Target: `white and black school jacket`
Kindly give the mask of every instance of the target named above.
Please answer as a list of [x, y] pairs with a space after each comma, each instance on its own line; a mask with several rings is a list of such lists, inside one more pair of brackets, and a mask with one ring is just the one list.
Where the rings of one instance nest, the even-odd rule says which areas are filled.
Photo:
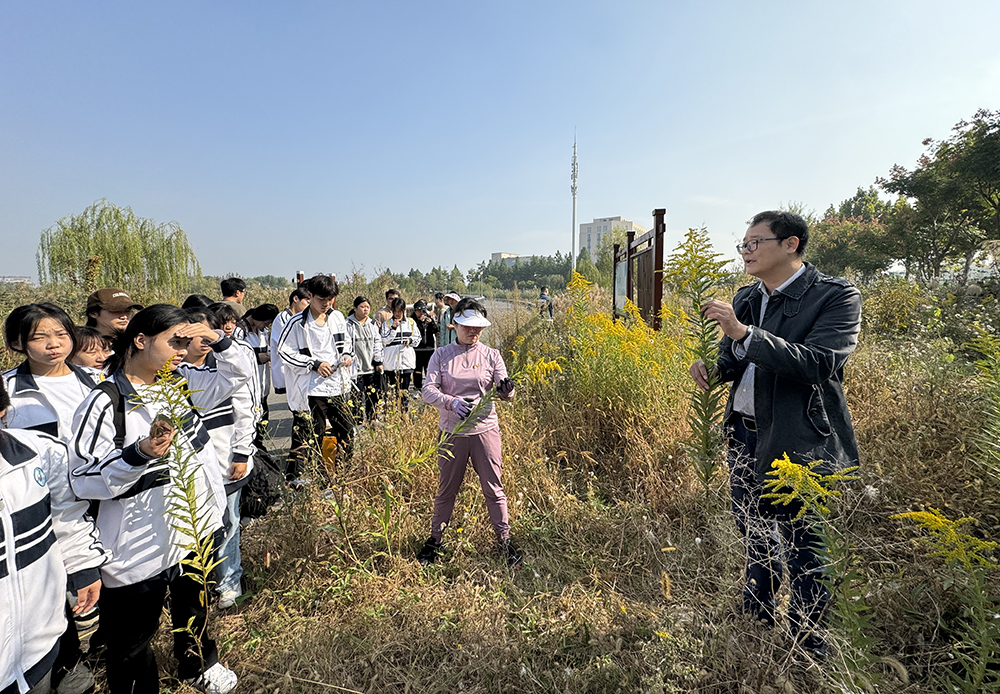
[[258, 354], [271, 354], [270, 345], [270, 328], [265, 328], [261, 333], [246, 330], [246, 335], [242, 339], [254, 353], [253, 362], [258, 372], [259, 390], [261, 401], [269, 395], [272, 381], [271, 370], [271, 363], [259, 363]]
[[[197, 410], [210, 436], [216, 453], [227, 495], [247, 484], [254, 464], [253, 457], [256, 428], [261, 416], [259, 375], [256, 359], [249, 344], [235, 339], [229, 351], [240, 351], [246, 361], [245, 369], [252, 375], [229, 396], [210, 409]], [[177, 370], [190, 382], [206, 374], [218, 373], [219, 361], [214, 352], [209, 352], [203, 365], [198, 367], [188, 363], [181, 364]], [[228, 476], [232, 463], [247, 463], [247, 474], [238, 480], [229, 481]]]
[[352, 337], [355, 354], [355, 358], [352, 367], [352, 377], [371, 374], [376, 366], [381, 366], [383, 361], [383, 348], [380, 329], [375, 320], [369, 317], [363, 324], [352, 315], [346, 321]]
[[386, 371], [399, 371], [414, 370], [416, 363], [415, 347], [420, 343], [420, 333], [413, 318], [405, 317], [396, 328], [392, 328], [392, 319], [385, 322], [381, 334], [383, 346], [383, 366]]
[[[59, 432], [58, 416], [54, 406], [39, 387], [26, 359], [19, 366], [4, 373], [3, 376], [7, 391], [11, 399], [11, 407], [7, 410], [6, 427], [13, 429], [22, 429], [42, 432], [54, 437], [69, 440], [73, 432]], [[91, 389], [99, 382], [83, 367], [67, 362], [66, 364], [87, 390]]]
[[293, 316], [291, 310], [286, 308], [279, 313], [272, 323], [269, 333], [269, 344], [271, 356], [270, 366], [271, 372], [271, 381], [276, 393], [284, 393], [286, 388], [286, 381], [283, 371], [283, 360], [279, 357], [278, 352], [279, 341], [283, 332], [284, 328]]
[[100, 541], [93, 520], [82, 514], [88, 506], [73, 495], [66, 472], [68, 453], [65, 443], [44, 434], [19, 430], [0, 430], [0, 607], [0, 691], [10, 688], [23, 693], [40, 681], [54, 664], [57, 643], [66, 629], [65, 606], [67, 575], [75, 590], [90, 585], [100, 578], [100, 567], [110, 559]]
[[278, 353], [283, 363], [283, 371], [289, 408], [296, 411], [309, 410], [308, 393], [322, 381], [332, 381], [333, 389], [332, 395], [350, 394], [353, 382], [352, 368], [340, 366], [340, 361], [343, 356], [354, 358], [353, 340], [343, 314], [332, 308], [328, 311], [325, 327], [331, 331], [337, 355], [328, 361], [335, 371], [327, 380], [317, 374], [320, 364], [328, 360], [315, 358], [305, 326], [314, 320], [308, 308], [292, 317], [286, 325], [279, 340]]
[[[103, 542], [114, 558], [101, 569], [105, 585], [114, 588], [138, 583], [178, 564], [189, 552], [182, 548], [192, 540], [173, 527], [176, 522], [170, 517], [171, 471], [172, 462], [168, 457], [149, 459], [139, 449], [139, 441], [147, 437], [153, 420], [165, 405], [164, 401], [144, 400], [120, 369], [83, 401], [74, 418], [75, 437], [70, 447], [72, 488], [79, 498], [99, 501], [97, 524]], [[216, 371], [185, 371], [193, 407], [177, 434], [183, 455], [194, 454], [188, 465], [193, 474], [198, 507], [204, 509], [203, 530], [210, 535], [221, 527], [227, 501], [221, 467], [208, 431], [194, 407], [207, 412], [229, 397], [252, 376], [244, 351], [236, 349], [229, 337], [212, 344], [218, 363]], [[122, 437], [118, 437], [115, 417], [124, 418]], [[115, 387], [118, 397], [113, 399], [105, 389]]]

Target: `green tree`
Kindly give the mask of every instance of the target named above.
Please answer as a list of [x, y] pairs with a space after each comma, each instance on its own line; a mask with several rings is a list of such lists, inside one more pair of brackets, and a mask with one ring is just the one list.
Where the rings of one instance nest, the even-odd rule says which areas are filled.
[[851, 218], [866, 222], [886, 222], [892, 213], [892, 203], [881, 199], [875, 186], [871, 186], [866, 190], [859, 186], [855, 195], [841, 202], [836, 209], [832, 204], [824, 214], [824, 219], [832, 217]]
[[588, 249], [585, 247], [580, 250], [577, 261], [577, 272], [586, 279], [591, 282], [597, 283], [600, 278], [600, 272], [592, 260]]
[[616, 226], [610, 233], [604, 235], [596, 251], [595, 265], [599, 273], [599, 285], [606, 289], [611, 290], [614, 267], [614, 245], [618, 244], [623, 247], [627, 240], [626, 230]]
[[967, 193], [966, 200], [969, 204], [969, 213], [990, 239], [1000, 239], [1000, 111], [979, 110], [970, 121], [961, 121], [954, 126], [952, 137], [938, 144], [935, 152], [937, 158], [947, 160], [953, 173]]
[[449, 288], [457, 291], [461, 293], [466, 291], [466, 285], [462, 274], [456, 264], [450, 273], [448, 280]]
[[791, 201], [787, 203], [780, 203], [778, 210], [787, 211], [799, 215], [804, 218], [810, 227], [819, 221], [814, 211], [806, 206], [805, 203], [797, 201]]
[[891, 251], [894, 256], [904, 261], [908, 275], [912, 273], [924, 281], [938, 278], [945, 261], [963, 258], [970, 265], [985, 237], [969, 211], [968, 192], [954, 173], [949, 162], [924, 155], [912, 171], [900, 166], [894, 166], [888, 179], [878, 179], [884, 190], [898, 194], [900, 199], [893, 208], [888, 237], [892, 244]]
[[924, 280], [938, 277], [945, 261], [964, 261], [963, 283], [972, 263], [986, 241], [1000, 238], [1000, 112], [981, 110], [976, 113], [971, 121], [961, 121], [953, 127], [953, 135], [944, 141], [924, 140], [926, 150], [912, 170], [896, 165], [890, 171], [888, 178], [879, 178], [876, 183], [885, 191], [899, 195], [902, 200], [895, 205], [889, 227], [895, 255], [906, 263], [908, 275], [911, 271]]
[[881, 273], [891, 265], [893, 259], [889, 251], [888, 229], [879, 219], [866, 220], [862, 217], [831, 215], [812, 225], [805, 253], [806, 259], [815, 264], [820, 271], [833, 275], [842, 276], [848, 268], [868, 277]]
[[270, 275], [264, 275], [250, 278], [246, 281], [250, 282], [254, 282], [265, 288], [272, 289], [292, 289], [292, 282], [286, 278]]
[[154, 220], [138, 217], [130, 207], [119, 207], [102, 198], [78, 215], [67, 216], [42, 232], [36, 256], [40, 281], [44, 284], [68, 283], [88, 289], [104, 286], [115, 286], [142, 293], [149, 287], [179, 295], [186, 292], [201, 279], [200, 266], [184, 232], [176, 222], [157, 224]]

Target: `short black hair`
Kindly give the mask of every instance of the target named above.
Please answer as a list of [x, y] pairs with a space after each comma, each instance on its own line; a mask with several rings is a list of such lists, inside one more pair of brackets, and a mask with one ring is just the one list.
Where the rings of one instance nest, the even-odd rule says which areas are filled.
[[473, 298], [464, 298], [456, 304], [453, 310], [453, 315], [456, 316], [467, 310], [472, 310], [479, 314], [486, 319], [487, 315], [487, 311], [485, 307]]
[[[206, 307], [192, 307], [185, 309], [192, 323], [196, 323], [207, 322], [209, 326], [215, 329], [221, 329], [222, 324], [215, 312], [211, 311]], [[228, 306], [227, 303], [222, 305]]]
[[392, 300], [390, 304], [390, 308], [394, 314], [396, 310], [403, 310], [405, 314], [406, 303], [405, 300], [398, 296]]
[[353, 307], [356, 308], [362, 303], [370, 303], [369, 299], [362, 295], [363, 296], [358, 296], [354, 299], [353, 303]]
[[166, 304], [154, 304], [139, 311], [130, 321], [126, 329], [117, 331], [113, 337], [112, 348], [113, 352], [105, 364], [106, 373], [112, 374], [124, 366], [127, 361], [134, 357], [138, 349], [135, 345], [135, 338], [140, 334], [153, 337], [177, 325], [190, 322], [190, 318], [185, 310], [174, 305]]
[[385, 291], [385, 298], [388, 303], [391, 296], [400, 296], [400, 293], [398, 289], [391, 288]]
[[85, 352], [98, 344], [102, 344], [106, 349], [111, 349], [111, 338], [101, 334], [94, 326], [75, 326], [76, 346], [76, 352]]
[[297, 288], [290, 293], [288, 302], [290, 306], [294, 300], [305, 300], [308, 298], [305, 289], [301, 288]]
[[435, 292], [434, 295], [434, 300], [443, 300], [444, 298], [444, 293], [440, 292]]
[[246, 290], [246, 282], [240, 278], [236, 277], [231, 277], [221, 281], [220, 286], [224, 298], [235, 296], [237, 292]]
[[208, 296], [201, 294], [192, 294], [186, 298], [181, 307], [185, 309], [194, 308], [204, 308], [216, 302]]
[[752, 227], [762, 223], [766, 224], [777, 239], [784, 240], [793, 236], [798, 238], [799, 242], [796, 251], [799, 256], [803, 255], [809, 236], [808, 224], [804, 218], [797, 214], [785, 211], [770, 210], [758, 213], [749, 221], [748, 226]]
[[305, 282], [305, 290], [315, 296], [322, 298], [331, 298], [339, 295], [339, 284], [331, 275], [325, 274], [317, 274]]
[[15, 308], [6, 319], [4, 327], [4, 337], [8, 348], [21, 354], [26, 354], [26, 345], [43, 319], [52, 317], [69, 335], [73, 345], [70, 357], [77, 352], [76, 327], [72, 319], [61, 307], [49, 302], [41, 302], [28, 304]]
[[205, 308], [215, 315], [219, 322], [220, 326], [230, 322], [239, 322], [240, 316], [230, 303], [224, 302], [217, 302]]

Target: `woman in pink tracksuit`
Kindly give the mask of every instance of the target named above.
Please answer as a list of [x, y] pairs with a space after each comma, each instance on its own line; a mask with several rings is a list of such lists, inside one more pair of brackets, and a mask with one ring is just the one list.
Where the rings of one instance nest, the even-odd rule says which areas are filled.
[[[499, 397], [509, 401], [513, 396], [514, 387], [498, 350], [486, 346], [479, 341], [482, 330], [490, 325], [484, 308], [475, 300], [465, 299], [454, 307], [453, 320], [457, 327], [457, 342], [437, 348], [430, 360], [422, 393], [423, 401], [440, 409], [439, 427], [450, 434], [462, 423], [459, 434], [452, 437], [438, 456], [439, 488], [435, 499], [431, 535], [416, 558], [422, 565], [433, 563], [442, 545], [442, 535], [452, 516], [456, 497], [461, 487], [469, 459], [479, 478], [498, 541], [498, 550], [507, 560], [509, 566], [519, 568], [523, 558], [510, 538], [506, 496], [500, 480], [502, 467], [501, 441], [497, 414], [492, 403], [473, 413], [482, 398], [495, 386]], [[471, 415], [475, 421], [464, 422]]]

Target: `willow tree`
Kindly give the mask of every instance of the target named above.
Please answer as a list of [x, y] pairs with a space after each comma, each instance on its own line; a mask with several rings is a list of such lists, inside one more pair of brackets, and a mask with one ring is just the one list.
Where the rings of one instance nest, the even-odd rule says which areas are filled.
[[40, 281], [44, 284], [70, 284], [92, 290], [97, 287], [114, 286], [140, 292], [150, 289], [158, 293], [181, 294], [188, 291], [192, 283], [201, 277], [200, 266], [184, 232], [176, 222], [157, 224], [154, 220], [136, 216], [131, 207], [119, 207], [102, 198], [80, 214], [67, 216], [42, 232], [36, 256]]

